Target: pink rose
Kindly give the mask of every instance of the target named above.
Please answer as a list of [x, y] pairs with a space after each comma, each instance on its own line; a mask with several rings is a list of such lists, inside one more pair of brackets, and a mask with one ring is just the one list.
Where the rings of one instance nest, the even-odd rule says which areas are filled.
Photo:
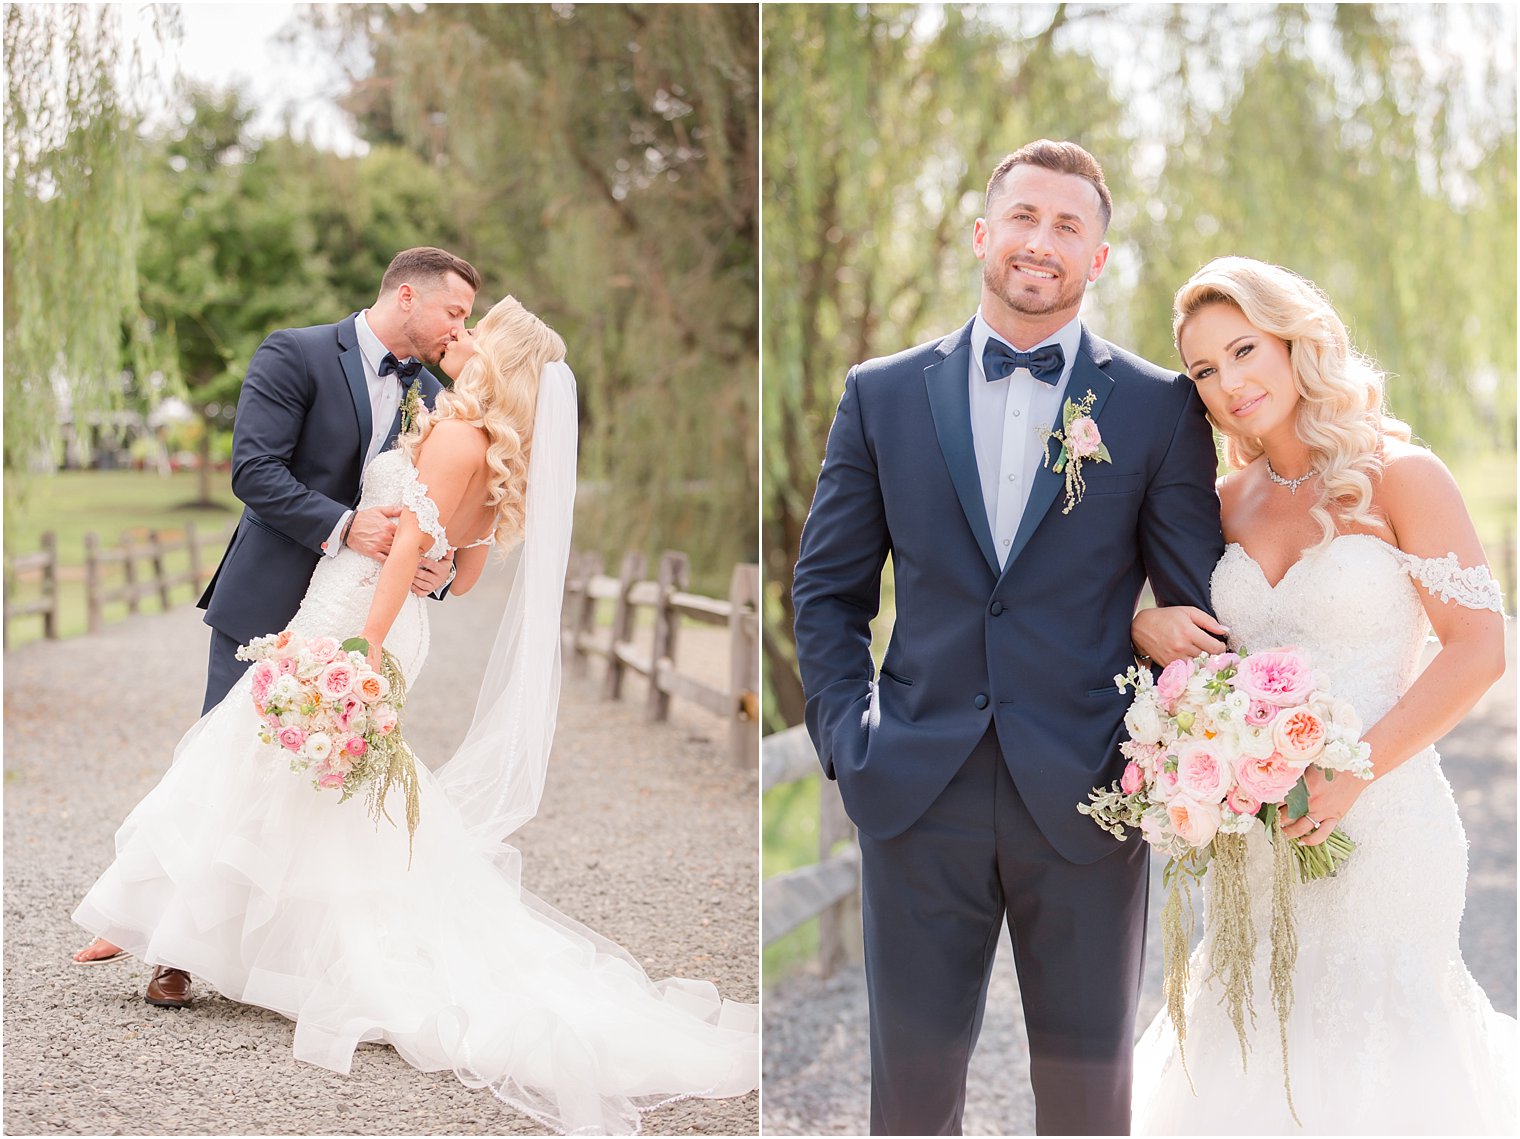
[[294, 657], [285, 657], [279, 659], [277, 663], [277, 669], [280, 676], [294, 675], [297, 670], [297, 663]]
[[307, 646], [308, 652], [318, 661], [325, 663], [331, 662], [339, 655], [340, 646], [337, 640], [329, 636], [319, 636], [311, 640]]
[[1270, 723], [1279, 710], [1277, 706], [1269, 704], [1262, 700], [1253, 698], [1244, 716], [1245, 723], [1255, 727], [1263, 727]]
[[1167, 770], [1163, 767], [1156, 771], [1153, 794], [1155, 798], [1163, 802], [1167, 801], [1178, 791], [1179, 781], [1176, 772]]
[[1098, 453], [1102, 445], [1101, 435], [1094, 421], [1089, 416], [1079, 416], [1067, 425], [1063, 433], [1065, 444], [1069, 453], [1076, 458], [1087, 458]]
[[267, 701], [269, 689], [275, 678], [275, 670], [266, 662], [260, 662], [252, 669], [251, 693], [253, 701], [261, 711]]
[[372, 720], [377, 731], [382, 735], [387, 735], [394, 730], [398, 722], [398, 717], [394, 708], [388, 704], [378, 704], [372, 710]]
[[1307, 706], [1288, 710], [1274, 722], [1272, 729], [1273, 742], [1278, 751], [1291, 762], [1306, 764], [1322, 753], [1326, 736], [1325, 725]]
[[328, 772], [320, 777], [319, 782], [320, 786], [325, 789], [334, 789], [343, 787], [344, 775], [338, 772]]
[[318, 679], [318, 689], [325, 698], [336, 700], [348, 695], [353, 690], [355, 678], [355, 668], [345, 659], [329, 665], [322, 671]]
[[1185, 795], [1179, 794], [1168, 803], [1167, 810], [1172, 827], [1181, 838], [1193, 847], [1202, 847], [1212, 840], [1221, 823], [1221, 809], [1217, 803], [1197, 803]]
[[1305, 657], [1292, 647], [1250, 655], [1244, 659], [1235, 678], [1235, 686], [1253, 699], [1279, 707], [1291, 707], [1304, 703], [1314, 688], [1314, 676]]
[[1141, 789], [1144, 783], [1144, 775], [1140, 767], [1135, 762], [1130, 762], [1126, 766], [1120, 780], [1120, 787], [1124, 794], [1132, 795]]
[[1179, 793], [1198, 803], [1217, 804], [1222, 800], [1232, 784], [1230, 768], [1209, 740], [1191, 740], [1179, 745], [1177, 774]]
[[344, 750], [349, 754], [355, 757], [360, 757], [364, 755], [367, 750], [367, 744], [362, 736], [353, 736], [348, 739]]
[[363, 705], [355, 695], [351, 694], [344, 698], [337, 714], [337, 723], [340, 728], [346, 729], [351, 726], [356, 715], [363, 709]]
[[1226, 798], [1226, 805], [1238, 815], [1255, 815], [1261, 806], [1260, 802], [1252, 797], [1237, 785], [1231, 789]]
[[1164, 668], [1156, 683], [1157, 696], [1169, 714], [1175, 712], [1176, 702], [1183, 695], [1194, 672], [1194, 662], [1189, 659], [1179, 659], [1173, 661]]
[[1239, 655], [1233, 652], [1212, 655], [1209, 659], [1209, 668], [1216, 673], [1220, 672], [1227, 668], [1237, 666], [1240, 660]]
[[1235, 763], [1236, 780], [1245, 793], [1262, 803], [1281, 803], [1287, 794], [1297, 782], [1301, 774], [1301, 768], [1292, 764], [1279, 754], [1275, 752], [1266, 758], [1243, 757]]
[[303, 729], [293, 726], [280, 728], [278, 735], [279, 745], [292, 752], [299, 752], [304, 744], [306, 735]]

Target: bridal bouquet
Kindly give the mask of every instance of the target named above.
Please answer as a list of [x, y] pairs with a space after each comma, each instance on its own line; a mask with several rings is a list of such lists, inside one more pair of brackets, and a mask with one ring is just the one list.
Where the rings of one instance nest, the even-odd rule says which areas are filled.
[[[1164, 874], [1167, 896], [1162, 915], [1166, 999], [1181, 1045], [1185, 1035], [1184, 1001], [1191, 906], [1190, 888], [1212, 863], [1210, 908], [1214, 932], [1213, 961], [1245, 1055], [1256, 935], [1252, 915], [1253, 890], [1271, 889], [1271, 986], [1280, 1024], [1287, 1087], [1286, 1030], [1296, 952], [1291, 893], [1294, 885], [1329, 875], [1351, 854], [1355, 844], [1337, 829], [1315, 847], [1281, 836], [1279, 807], [1296, 819], [1307, 812], [1306, 770], [1317, 765], [1329, 780], [1339, 774], [1371, 779], [1370, 747], [1361, 741], [1362, 723], [1351, 704], [1328, 693], [1303, 652], [1290, 647], [1255, 653], [1227, 653], [1174, 661], [1154, 681], [1148, 669], [1133, 668], [1114, 679], [1121, 692], [1133, 687], [1136, 694], [1124, 720], [1129, 737], [1119, 748], [1128, 761], [1119, 782], [1106, 789], [1095, 788], [1077, 809], [1122, 840], [1131, 828], [1169, 858]], [[1246, 835], [1263, 827], [1275, 850], [1271, 884], [1250, 882], [1246, 873]]]
[[406, 802], [409, 848], [420, 817], [415, 759], [400, 730], [400, 713], [405, 697], [405, 680], [395, 656], [385, 651], [380, 673], [367, 664], [368, 643], [359, 637], [340, 643], [331, 636], [304, 638], [288, 630], [254, 639], [237, 650], [237, 658], [256, 662], [251, 672], [251, 698], [259, 719], [258, 737], [261, 743], [283, 749], [293, 772], [310, 774], [314, 788], [338, 790], [340, 803], [364, 789], [371, 817], [391, 821], [384, 801], [393, 786], [401, 786]]

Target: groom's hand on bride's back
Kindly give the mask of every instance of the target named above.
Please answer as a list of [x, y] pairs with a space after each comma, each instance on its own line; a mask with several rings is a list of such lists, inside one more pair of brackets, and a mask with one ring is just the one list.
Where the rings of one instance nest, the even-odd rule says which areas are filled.
[[362, 509], [356, 512], [343, 544], [375, 560], [383, 560], [389, 552], [396, 530], [397, 520], [403, 508], [398, 505]]

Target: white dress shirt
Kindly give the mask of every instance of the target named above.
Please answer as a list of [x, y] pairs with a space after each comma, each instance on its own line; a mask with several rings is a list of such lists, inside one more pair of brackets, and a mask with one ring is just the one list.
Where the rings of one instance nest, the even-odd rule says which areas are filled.
[[[365, 454], [363, 466], [365, 470], [381, 450], [402, 398], [400, 381], [394, 373], [383, 377], [379, 373], [379, 366], [388, 350], [368, 326], [365, 309], [354, 320], [368, 391], [372, 416], [372, 433]], [[327, 556], [335, 556], [341, 547], [340, 538], [354, 511], [345, 511], [323, 548]]]
[[1052, 386], [1034, 378], [1027, 368], [1018, 368], [1002, 379], [987, 382], [981, 356], [990, 337], [1003, 341], [978, 312], [973, 322], [970, 343], [971, 361], [968, 370], [971, 427], [984, 507], [1000, 564], [1005, 567], [1043, 452], [1037, 430], [1054, 425], [1066, 391], [1080, 341], [1081, 325], [1079, 316], [1050, 336], [1020, 352], [1050, 344], [1060, 344], [1065, 360], [1059, 382]]

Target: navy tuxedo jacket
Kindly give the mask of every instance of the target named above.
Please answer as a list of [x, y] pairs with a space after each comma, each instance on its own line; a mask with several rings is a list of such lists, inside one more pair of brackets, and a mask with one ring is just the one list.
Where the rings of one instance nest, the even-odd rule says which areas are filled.
[[[241, 643], [285, 628], [297, 610], [327, 540], [341, 516], [359, 502], [364, 458], [372, 436], [372, 413], [354, 314], [335, 324], [273, 331], [259, 347], [250, 362], [240, 394], [234, 430], [232, 489], [245, 507], [225, 555], [198, 604], [206, 611], [205, 622]], [[430, 407], [443, 385], [425, 369], [418, 374], [423, 401]], [[399, 409], [384, 446], [389, 447], [400, 429]]]
[[[807, 701], [805, 720], [826, 774], [837, 779], [848, 813], [864, 833], [883, 840], [903, 832], [929, 807], [992, 724], [1018, 790], [1049, 843], [1073, 863], [1091, 862], [1114, 850], [1116, 841], [1075, 809], [1090, 789], [1118, 778], [1126, 697], [1112, 679], [1133, 664], [1129, 622], [1147, 577], [1159, 602], [1209, 608], [1209, 576], [1223, 548], [1215, 483], [1216, 456], [1201, 402], [1187, 378], [1152, 365], [1083, 331], [1066, 398], [1095, 397], [1092, 413], [1113, 461], [1084, 463], [1085, 496], [1065, 515], [1064, 477], [1043, 466], [1037, 474], [1004, 570], [995, 554], [973, 451], [968, 392], [970, 323], [942, 340], [854, 366], [846, 380], [801, 544], [794, 582], [796, 644]], [[873, 673], [869, 624], [879, 607], [881, 569], [890, 552], [895, 574], [896, 620], [878, 679], [879, 725], [864, 727]], [[1059, 444], [1047, 443], [1052, 464]]]

